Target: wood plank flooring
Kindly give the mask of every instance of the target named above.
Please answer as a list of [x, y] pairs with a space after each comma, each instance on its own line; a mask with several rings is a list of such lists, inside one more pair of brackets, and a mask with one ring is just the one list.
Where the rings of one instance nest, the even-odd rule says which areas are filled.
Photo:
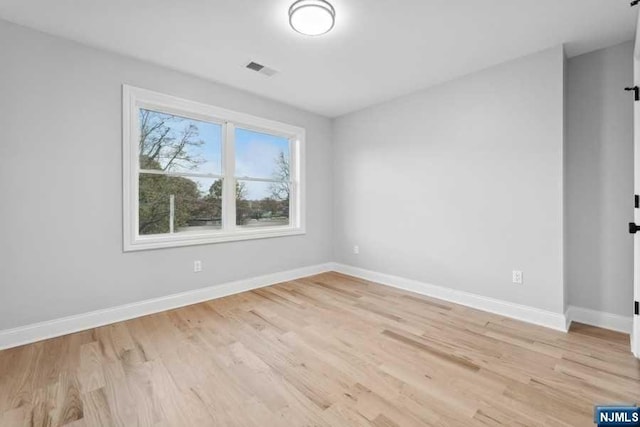
[[328, 273], [0, 352], [0, 426], [328, 426], [410, 426], [539, 425], [592, 426], [593, 404], [640, 402], [640, 362], [629, 353], [628, 336], [576, 324], [569, 335], [334, 273]]

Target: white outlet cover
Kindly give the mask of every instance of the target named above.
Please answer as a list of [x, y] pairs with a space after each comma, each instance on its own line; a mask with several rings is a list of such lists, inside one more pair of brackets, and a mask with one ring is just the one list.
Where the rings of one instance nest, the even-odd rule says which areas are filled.
[[512, 273], [512, 282], [515, 284], [522, 284], [523, 282], [523, 272], [518, 270], [513, 270]]

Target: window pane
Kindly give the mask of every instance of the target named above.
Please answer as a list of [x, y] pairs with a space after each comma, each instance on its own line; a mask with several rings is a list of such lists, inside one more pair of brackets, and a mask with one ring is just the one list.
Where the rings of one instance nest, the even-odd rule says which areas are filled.
[[289, 180], [289, 161], [290, 157], [289, 146], [289, 140], [286, 138], [248, 130], [247, 129], [237, 128], [235, 132], [236, 177], [248, 177], [268, 179]]
[[188, 172], [206, 174], [221, 174], [222, 125], [201, 121], [149, 110], [140, 109], [139, 115], [140, 129], [139, 154], [141, 169], [163, 170], [170, 172]]
[[139, 234], [142, 235], [170, 233], [172, 212], [171, 205], [173, 197], [173, 233], [200, 232], [221, 229], [222, 180], [216, 179], [194, 178], [149, 174], [140, 174], [139, 181]]
[[288, 184], [284, 183], [254, 182], [254, 181], [238, 180], [236, 186], [236, 224], [241, 227], [245, 227], [249, 228], [254, 227], [287, 226], [289, 223], [289, 191]]

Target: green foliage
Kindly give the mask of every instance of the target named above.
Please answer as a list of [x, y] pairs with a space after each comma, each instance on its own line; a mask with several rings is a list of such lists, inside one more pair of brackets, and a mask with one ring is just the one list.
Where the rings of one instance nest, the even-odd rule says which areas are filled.
[[139, 181], [139, 228], [140, 234], [156, 234], [169, 232], [170, 196], [174, 195], [174, 227], [187, 226], [193, 212], [201, 210], [200, 201], [200, 194], [196, 183], [186, 178], [161, 175], [142, 174]]
[[[247, 195], [246, 184], [243, 182], [236, 181], [236, 223], [240, 225], [245, 224], [250, 212], [249, 202], [245, 200]], [[219, 200], [222, 200], [223, 182], [220, 178], [214, 182], [209, 190], [209, 194]]]
[[[165, 234], [170, 232], [170, 199], [174, 196], [174, 230], [188, 226], [217, 223], [221, 220], [222, 212], [223, 181], [219, 178], [207, 189], [198, 188], [197, 182], [187, 177], [142, 173], [139, 180], [139, 231], [140, 235], [157, 234]], [[198, 127], [188, 123], [189, 119], [141, 109], [140, 116], [141, 129], [139, 149], [140, 169], [170, 172], [177, 170], [193, 170], [205, 160], [190, 155], [191, 149], [204, 143], [199, 137]], [[249, 200], [246, 182], [236, 181], [236, 224], [241, 225], [247, 224], [250, 220], [258, 220], [289, 217], [289, 162], [283, 152], [276, 159], [276, 172], [273, 177], [279, 181], [271, 184], [269, 197], [259, 200]]]
[[[149, 174], [141, 174], [139, 181], [139, 233], [143, 235], [169, 233], [170, 199], [174, 195], [174, 229], [191, 225], [192, 221], [220, 219], [221, 214], [221, 198], [212, 194], [202, 195], [197, 183], [185, 177]], [[140, 169], [171, 171], [178, 166], [185, 169], [193, 169], [204, 161], [189, 154], [189, 148], [205, 144], [199, 138], [197, 127], [183, 118], [141, 109], [139, 118], [141, 127], [139, 149]]]
[[280, 218], [289, 218], [290, 176], [290, 172], [289, 161], [282, 151], [275, 160], [276, 168], [273, 178], [279, 182], [272, 182], [269, 188], [270, 196], [259, 200], [246, 200], [246, 192], [243, 186], [241, 190], [236, 189], [236, 220], [238, 225], [244, 225], [251, 219], [257, 220], [277, 217]]

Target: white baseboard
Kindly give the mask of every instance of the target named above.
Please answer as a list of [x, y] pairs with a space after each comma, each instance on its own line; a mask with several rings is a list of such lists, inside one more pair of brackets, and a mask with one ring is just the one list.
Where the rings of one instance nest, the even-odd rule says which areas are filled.
[[413, 280], [337, 263], [327, 263], [255, 277], [139, 302], [52, 320], [0, 331], [0, 350], [14, 347], [118, 322], [189, 305], [309, 276], [329, 271], [334, 271], [397, 288], [459, 304], [557, 330], [566, 332], [570, 323], [574, 321], [630, 334], [632, 327], [632, 318], [578, 307], [570, 306], [565, 315], [505, 301], [429, 284]]
[[565, 332], [569, 329], [565, 315], [483, 296], [421, 282], [414, 280], [363, 269], [334, 262], [332, 270], [345, 274], [397, 288], [447, 301], [496, 314], [553, 329]]
[[260, 276], [167, 296], [71, 316], [0, 331], [0, 349], [5, 349], [101, 326], [185, 306], [279, 283], [297, 279], [332, 270], [332, 264], [321, 264], [282, 272]]
[[633, 318], [630, 316], [627, 317], [615, 314], [574, 306], [569, 306], [567, 310], [566, 315], [569, 324], [574, 321], [576, 322], [629, 334], [631, 333], [632, 329]]

